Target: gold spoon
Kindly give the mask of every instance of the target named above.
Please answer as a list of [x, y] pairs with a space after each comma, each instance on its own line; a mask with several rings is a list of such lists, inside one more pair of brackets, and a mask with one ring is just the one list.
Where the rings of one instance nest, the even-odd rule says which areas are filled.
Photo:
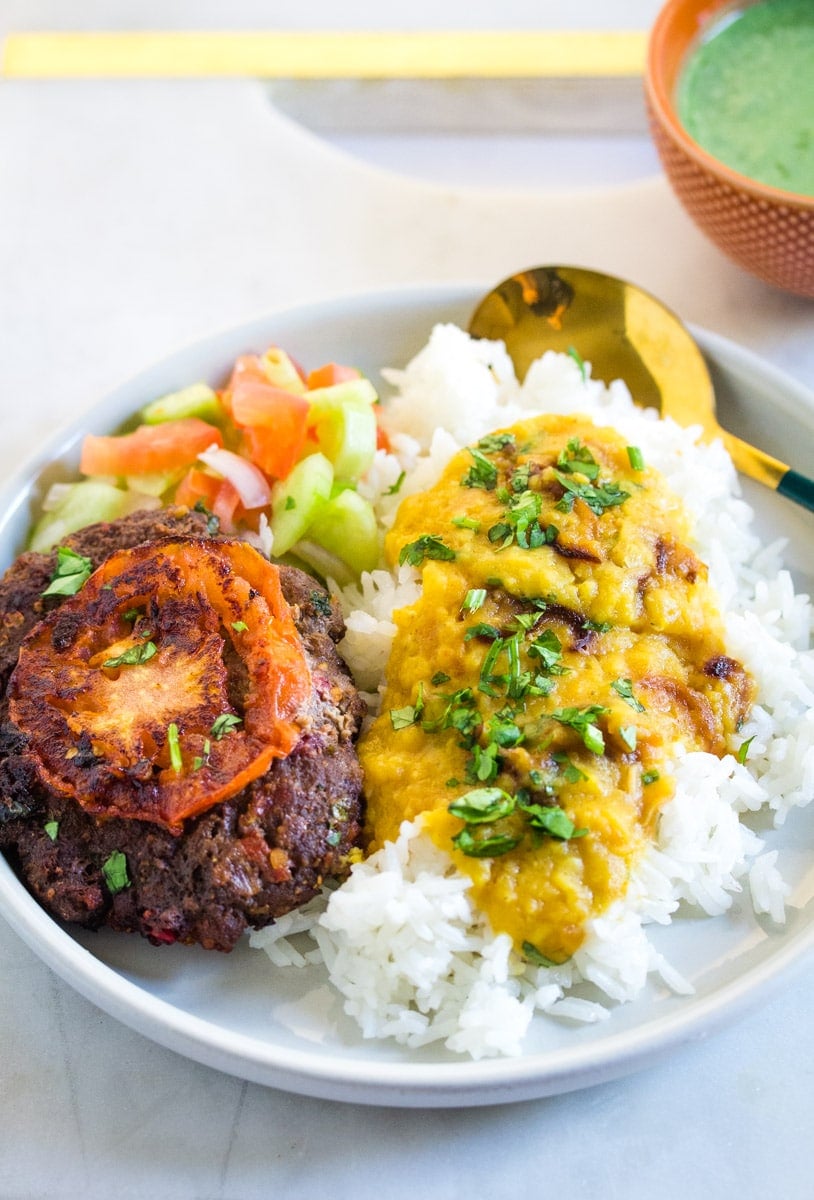
[[723, 429], [716, 419], [713, 384], [702, 353], [682, 322], [658, 300], [634, 285], [610, 275], [576, 267], [536, 267], [512, 276], [495, 287], [479, 304], [470, 321], [468, 330], [473, 336], [504, 341], [521, 381], [532, 361], [548, 349], [574, 353], [591, 363], [594, 376], [608, 382], [616, 378], [624, 379], [638, 405], [652, 408], [684, 425], [702, 425], [705, 439], [721, 438], [739, 471], [814, 512], [814, 482], [776, 459]]

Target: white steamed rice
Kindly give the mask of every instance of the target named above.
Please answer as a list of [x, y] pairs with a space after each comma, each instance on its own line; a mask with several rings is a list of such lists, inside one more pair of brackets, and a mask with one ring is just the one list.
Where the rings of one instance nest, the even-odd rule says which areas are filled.
[[[788, 892], [773, 851], [740, 818], [765, 809], [777, 825], [814, 795], [814, 653], [811, 649], [812, 609], [807, 596], [797, 594], [781, 560], [782, 545], [760, 546], [730, 459], [720, 443], [702, 444], [697, 429], [686, 429], [635, 407], [624, 383], [601, 384], [569, 356], [549, 352], [531, 367], [521, 387], [502, 344], [473, 340], [454, 326], [442, 325], [406, 369], [383, 372], [396, 393], [385, 405], [393, 452], [380, 451], [361, 489], [374, 502], [383, 530], [390, 526], [402, 497], [432, 485], [453, 453], [488, 432], [541, 412], [579, 412], [620, 430], [683, 499], [695, 522], [694, 549], [707, 564], [725, 616], [729, 652], [752, 672], [759, 694], [752, 714], [725, 758], [674, 748], [675, 797], [662, 809], [655, 843], [637, 865], [625, 897], [588, 924], [585, 942], [567, 965], [550, 968], [529, 966], [516, 956], [507, 935], [493, 933], [469, 900], [469, 880], [455, 870], [449, 857], [421, 835], [420, 820], [403, 826], [399, 838], [354, 868], [349, 881], [329, 895], [250, 937], [280, 967], [321, 961], [365, 1038], [389, 1038], [413, 1048], [440, 1041], [451, 1051], [475, 1057], [518, 1054], [531, 1021], [594, 1022], [608, 1018], [613, 1004], [633, 1000], [654, 974], [676, 993], [693, 990], [648, 940], [647, 925], [667, 925], [680, 905], [718, 917], [744, 889], [757, 913], [781, 924]], [[375, 712], [394, 630], [392, 611], [415, 600], [421, 587], [416, 572], [404, 566], [396, 571], [377, 570], [339, 593], [348, 628], [341, 651]], [[735, 758], [741, 742], [751, 741], [746, 765]], [[305, 932], [312, 938], [304, 951], [295, 935]], [[397, 495], [389, 492], [404, 473]]]

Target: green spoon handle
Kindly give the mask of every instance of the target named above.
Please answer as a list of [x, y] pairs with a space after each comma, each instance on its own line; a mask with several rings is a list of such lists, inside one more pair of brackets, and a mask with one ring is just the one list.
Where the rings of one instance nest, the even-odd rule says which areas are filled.
[[814, 512], [814, 480], [810, 479], [796, 471], [789, 469], [780, 479], [777, 485], [777, 493]]
[[784, 463], [765, 452], [738, 438], [716, 425], [714, 430], [723, 440], [738, 470], [810, 511], [814, 511], [814, 481], [789, 467]]

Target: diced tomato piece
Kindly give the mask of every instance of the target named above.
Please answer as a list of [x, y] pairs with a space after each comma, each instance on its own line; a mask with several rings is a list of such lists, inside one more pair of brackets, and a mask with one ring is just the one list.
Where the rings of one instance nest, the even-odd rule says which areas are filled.
[[301, 455], [306, 440], [309, 403], [301, 395], [270, 382], [262, 361], [256, 356], [242, 356], [236, 363], [223, 399], [233, 419], [245, 434], [246, 452], [251, 461], [271, 478], [284, 478]]
[[284, 416], [278, 426], [256, 426], [243, 428], [246, 450], [250, 460], [272, 479], [285, 479], [299, 459], [306, 440], [307, 432], [306, 422], [289, 410], [290, 420], [287, 424]]
[[281, 436], [297, 432], [306, 425], [309, 403], [302, 396], [271, 384], [247, 379], [239, 382], [232, 393], [232, 413], [235, 423], [243, 427], [263, 426], [276, 429]]
[[355, 368], [331, 362], [311, 371], [307, 378], [307, 386], [309, 390], [331, 386], [361, 377], [361, 372]]
[[211, 510], [218, 519], [223, 532], [232, 532], [234, 527], [236, 514], [240, 506], [240, 497], [236, 489], [229, 481], [224, 479], [218, 483], [218, 487], [211, 504]]
[[387, 431], [382, 427], [380, 413], [381, 410], [379, 405], [374, 405], [374, 412], [376, 417], [377, 431], [376, 446], [377, 450], [383, 450], [389, 453], [391, 450], [391, 443]]
[[192, 508], [201, 501], [209, 510], [213, 512], [213, 503], [222, 481], [207, 473], [195, 468], [191, 468], [178, 485], [174, 498], [175, 503]]
[[232, 415], [232, 397], [235, 389], [242, 383], [252, 381], [263, 384], [268, 384], [268, 378], [257, 355], [247, 354], [238, 357], [234, 364], [230, 378], [225, 388], [220, 395], [222, 404], [228, 413]]
[[234, 486], [227, 480], [219, 478], [193, 467], [178, 485], [174, 498], [174, 503], [192, 508], [200, 502], [217, 517], [223, 532], [232, 532], [238, 524], [258, 530], [260, 513], [267, 509], [248, 509], [244, 507]]
[[120, 476], [169, 471], [193, 464], [201, 452], [210, 446], [223, 444], [222, 434], [217, 427], [194, 417], [152, 425], [142, 425], [130, 434], [107, 436], [86, 435], [82, 447], [80, 470], [84, 475], [99, 476]]

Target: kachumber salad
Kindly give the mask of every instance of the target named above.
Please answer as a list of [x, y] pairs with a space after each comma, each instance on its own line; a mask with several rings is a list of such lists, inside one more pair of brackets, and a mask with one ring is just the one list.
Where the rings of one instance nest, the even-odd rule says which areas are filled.
[[370, 709], [358, 743], [367, 816], [363, 846], [346, 880], [250, 936], [279, 968], [321, 963], [365, 1037], [392, 1038], [414, 1048], [434, 1041], [470, 1057], [519, 1053], [531, 1020], [596, 1021], [643, 991], [651, 974], [679, 993], [692, 988], [647, 939], [648, 923], [668, 924], [681, 905], [719, 916], [746, 890], [756, 912], [782, 923], [787, 892], [773, 852], [749, 826], [748, 815], [764, 808], [780, 823], [792, 807], [809, 802], [814, 784], [814, 664], [811, 608], [780, 563], [780, 546], [760, 547], [726, 451], [633, 404], [624, 383], [600, 384], [577, 355], [545, 354], [519, 385], [502, 344], [475, 341], [454, 326], [437, 326], [427, 345], [404, 370], [383, 371], [391, 392], [381, 403], [373, 385], [352, 369], [332, 365], [308, 375], [280, 349], [241, 357], [222, 391], [199, 384], [146, 405], [132, 433], [84, 440], [81, 481], [56, 487], [32, 536], [35, 548], [51, 547], [80, 525], [167, 503], [201, 510], [227, 534], [247, 539], [266, 555], [316, 572], [339, 600], [346, 623], [339, 649]]

